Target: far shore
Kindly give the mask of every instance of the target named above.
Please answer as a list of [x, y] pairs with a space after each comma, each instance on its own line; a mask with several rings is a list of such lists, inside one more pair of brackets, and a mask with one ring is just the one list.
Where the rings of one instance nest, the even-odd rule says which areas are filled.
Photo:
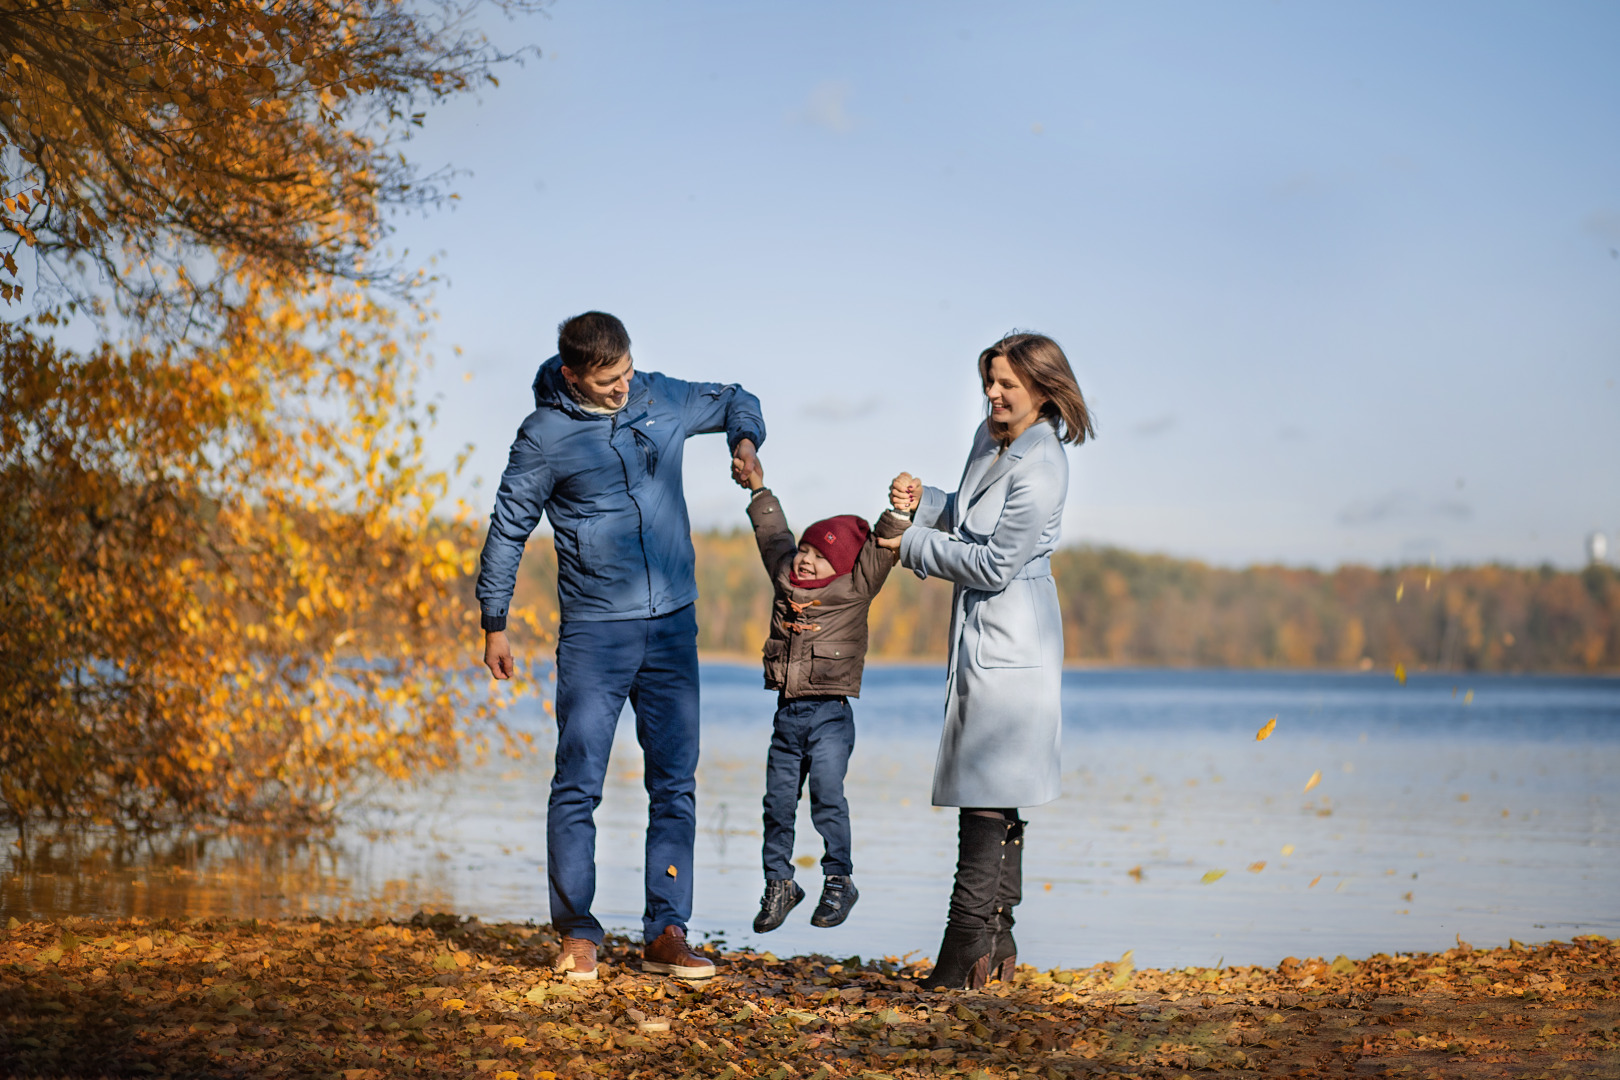
[[[1355, 665], [1344, 667], [1216, 667], [1192, 665], [1149, 664], [1117, 664], [1099, 660], [1066, 660], [1063, 666], [1064, 671], [1118, 672], [1168, 671], [1181, 672], [1240, 672], [1330, 675], [1363, 675], [1395, 678], [1389, 667]], [[1620, 678], [1620, 670], [1587, 672], [1526, 670], [1498, 671], [1462, 671], [1432, 668], [1427, 665], [1414, 665], [1407, 669], [1410, 675], [1445, 676], [1457, 679], [1507, 677]], [[911, 658], [867, 657], [865, 668], [926, 668], [943, 670], [947, 658], [940, 656]], [[738, 665], [760, 665], [761, 654], [700, 650], [699, 662]]]

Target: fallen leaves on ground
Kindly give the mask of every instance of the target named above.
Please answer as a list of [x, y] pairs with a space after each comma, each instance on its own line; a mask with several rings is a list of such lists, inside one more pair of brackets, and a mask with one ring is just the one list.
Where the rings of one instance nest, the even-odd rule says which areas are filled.
[[325, 1077], [346, 1080], [441, 1076], [513, 1080], [681, 1078], [688, 1080], [901, 1080], [924, 1077], [1178, 1077], [1189, 1069], [1296, 1075], [1349, 1074], [1424, 1077], [1620, 1075], [1620, 942], [1592, 936], [1534, 947], [1476, 950], [1463, 943], [1445, 953], [1283, 961], [1279, 966], [1135, 970], [1131, 955], [1080, 970], [1019, 968], [1013, 979], [979, 992], [922, 993], [914, 979], [926, 969], [894, 961], [729, 953], [721, 977], [692, 985], [639, 971], [639, 949], [621, 937], [607, 939], [596, 984], [553, 979], [556, 937], [546, 926], [488, 925], [437, 914], [407, 924], [227, 921], [26, 923], [0, 933], [0, 1075]]

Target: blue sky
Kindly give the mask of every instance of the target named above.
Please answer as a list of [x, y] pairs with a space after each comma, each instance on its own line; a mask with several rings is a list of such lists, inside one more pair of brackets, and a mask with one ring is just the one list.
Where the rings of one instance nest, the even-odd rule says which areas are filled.
[[[826, 3], [807, 5], [559, 0], [545, 17], [489, 24], [503, 45], [535, 44], [544, 56], [502, 73], [501, 88], [435, 110], [409, 150], [424, 166], [464, 169], [455, 210], [402, 223], [394, 242], [439, 260], [437, 356], [426, 390], [441, 403], [435, 458], [475, 442], [473, 502], [486, 512], [537, 363], [553, 353], [556, 323], [588, 307], [614, 311], [629, 325], [638, 365], [686, 378], [740, 381], [762, 398], [771, 434], [762, 452], [770, 482], [799, 526], [827, 513], [878, 513], [889, 477], [903, 468], [952, 488], [981, 409], [973, 365], [977, 352], [1009, 328], [1041, 329], [1063, 343], [1099, 419], [1099, 439], [1074, 451], [1065, 540], [1116, 544], [1221, 562], [1579, 562], [1586, 532], [1620, 530], [1620, 9], [1609, 3]], [[718, 437], [688, 444], [688, 497], [697, 526], [745, 524]]]

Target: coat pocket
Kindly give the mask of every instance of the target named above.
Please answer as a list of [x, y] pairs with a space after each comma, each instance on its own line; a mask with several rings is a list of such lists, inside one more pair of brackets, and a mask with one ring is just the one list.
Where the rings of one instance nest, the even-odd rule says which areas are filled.
[[811, 649], [810, 684], [816, 687], [835, 687], [841, 690], [856, 686], [860, 677], [862, 664], [861, 650], [856, 644], [845, 642], [812, 642]]
[[774, 638], [767, 638], [763, 650], [763, 661], [765, 685], [767, 689], [780, 689], [786, 686], [788, 643]]
[[1024, 580], [1015, 580], [1001, 593], [987, 594], [974, 605], [973, 616], [977, 637], [974, 653], [976, 666], [983, 668], [1036, 668], [1042, 665], [1041, 626], [1033, 592]]

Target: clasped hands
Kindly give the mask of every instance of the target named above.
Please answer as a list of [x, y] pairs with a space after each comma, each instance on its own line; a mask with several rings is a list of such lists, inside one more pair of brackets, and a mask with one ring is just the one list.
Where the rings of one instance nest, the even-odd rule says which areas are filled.
[[[763, 467], [758, 458], [755, 445], [751, 440], [745, 439], [739, 441], [733, 452], [731, 463], [731, 475], [734, 482], [745, 489], [756, 490], [763, 486]], [[913, 512], [919, 504], [922, 487], [921, 481], [907, 472], [901, 472], [891, 483], [889, 497], [891, 505], [895, 510], [905, 513]], [[900, 536], [890, 538], [877, 538], [878, 545], [888, 550], [899, 551]]]
[[[908, 472], [901, 472], [891, 483], [889, 495], [891, 505], [894, 510], [904, 513], [911, 513], [919, 506], [922, 482]], [[897, 552], [901, 544], [901, 536], [897, 535], [889, 538], [879, 537], [875, 542], [882, 548]]]

